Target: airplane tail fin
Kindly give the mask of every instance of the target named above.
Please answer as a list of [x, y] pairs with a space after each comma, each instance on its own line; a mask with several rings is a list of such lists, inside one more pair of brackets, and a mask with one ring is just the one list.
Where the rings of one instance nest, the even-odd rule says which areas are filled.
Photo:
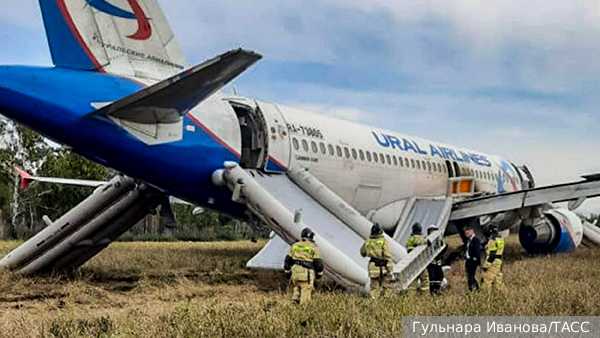
[[111, 73], [123, 76], [154, 80], [162, 80], [179, 73], [187, 67], [184, 57], [156, 0], [39, 0], [53, 61], [56, 66], [68, 68]]

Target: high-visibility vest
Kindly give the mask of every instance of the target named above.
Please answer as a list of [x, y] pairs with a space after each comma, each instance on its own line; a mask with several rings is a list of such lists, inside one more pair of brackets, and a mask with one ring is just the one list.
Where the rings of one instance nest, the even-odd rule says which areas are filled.
[[293, 259], [299, 261], [312, 262], [315, 258], [316, 248], [314, 244], [308, 241], [302, 241], [296, 243], [292, 245], [290, 255]]
[[413, 235], [408, 238], [406, 248], [407, 248], [407, 252], [410, 253], [415, 247], [423, 244], [424, 243], [423, 238], [421, 235]]
[[366, 255], [368, 257], [378, 259], [386, 259], [388, 258], [386, 254], [387, 249], [386, 244], [386, 239], [382, 237], [378, 238], [368, 238], [365, 243]]
[[[505, 244], [505, 240], [501, 236], [496, 238], [490, 238], [486, 247], [486, 251], [488, 256], [484, 265], [484, 267], [492, 265], [500, 266], [502, 262], [502, 257], [504, 249]], [[490, 262], [491, 255], [495, 257], [493, 261]]]
[[[311, 265], [315, 259], [322, 259], [320, 251], [314, 243], [303, 239], [303, 240], [292, 245], [290, 252], [290, 256], [294, 261], [310, 263], [305, 265]], [[291, 269], [292, 275], [292, 280], [309, 282], [314, 281], [315, 275], [314, 268], [308, 268], [300, 264], [294, 264]]]

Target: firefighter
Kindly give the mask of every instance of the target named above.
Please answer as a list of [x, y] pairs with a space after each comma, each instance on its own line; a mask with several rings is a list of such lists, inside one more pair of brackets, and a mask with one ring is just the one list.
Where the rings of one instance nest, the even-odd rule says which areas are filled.
[[293, 286], [293, 293], [292, 300], [300, 304], [304, 304], [311, 300], [315, 279], [321, 279], [323, 272], [323, 263], [320, 251], [314, 242], [314, 232], [308, 228], [304, 228], [301, 233], [301, 240], [292, 245], [289, 255], [285, 257], [284, 269], [287, 275], [291, 276], [291, 282]]
[[390, 293], [391, 275], [393, 270], [392, 261], [392, 257], [387, 240], [383, 235], [383, 231], [376, 222], [372, 227], [370, 236], [361, 247], [360, 252], [363, 257], [370, 257], [369, 267], [370, 287], [370, 295], [372, 299], [376, 299], [382, 296], [386, 296]]
[[[428, 265], [427, 269], [429, 280], [430, 287], [429, 290], [431, 295], [437, 295], [441, 289], [444, 277], [443, 266], [443, 256], [446, 249], [444, 249], [439, 255], [435, 257], [433, 261]], [[439, 229], [435, 225], [431, 225], [427, 230], [428, 236]]]
[[501, 267], [502, 263], [502, 256], [504, 249], [504, 239], [499, 234], [498, 227], [496, 224], [492, 224], [489, 229], [490, 233], [488, 242], [486, 246], [487, 259], [483, 266], [484, 273], [483, 280], [483, 287], [489, 290], [497, 289], [503, 287]]
[[[425, 240], [422, 236], [422, 226], [417, 222], [413, 224], [412, 229], [411, 236], [408, 238], [406, 246], [407, 251], [409, 254], [418, 246], [426, 244]], [[421, 275], [409, 286], [409, 290], [427, 291], [429, 288], [427, 269], [421, 273]], [[417, 284], [420, 283], [420, 289], [417, 289]]]

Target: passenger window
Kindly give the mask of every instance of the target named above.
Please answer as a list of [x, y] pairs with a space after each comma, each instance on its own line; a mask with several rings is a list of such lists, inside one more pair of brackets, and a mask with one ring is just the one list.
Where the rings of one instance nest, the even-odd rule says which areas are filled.
[[299, 150], [299, 143], [297, 139], [295, 138], [292, 139], [293, 147], [295, 150]]
[[315, 154], [316, 152], [317, 154], [318, 150], [316, 142], [312, 141], [311, 144], [312, 150]]
[[345, 155], [346, 158], [350, 158], [350, 153], [347, 147], [344, 147], [344, 151]]
[[302, 140], [302, 146], [304, 151], [307, 152], [308, 152], [308, 142], [306, 140]]
[[368, 161], [369, 162], [373, 161], [372, 160], [372, 157], [370, 152], [368, 151], [366, 151], [366, 157]]
[[409, 159], [407, 158], [403, 159], [405, 160], [405, 165], [408, 169], [409, 167]]
[[392, 156], [394, 166], [398, 166], [398, 162], [396, 157], [394, 156]]
[[385, 164], [385, 158], [383, 154], [379, 154], [381, 163], [384, 164]]
[[432, 171], [431, 163], [429, 162], [427, 162], [427, 167], [428, 171]]
[[326, 149], [325, 144], [321, 142], [320, 145], [320, 149], [322, 154], [325, 155], [326, 153]]
[[334, 147], [330, 144], [328, 144], [329, 154], [329, 155], [334, 156]]
[[403, 158], [399, 156], [398, 159], [400, 167], [403, 167], [404, 166], [403, 159]]
[[360, 160], [363, 161], [365, 160], [365, 155], [363, 151], [364, 150], [359, 150], [359, 152]]
[[340, 146], [336, 146], [337, 155], [338, 157], [342, 157], [342, 151]]
[[392, 164], [391, 161], [390, 155], [386, 155], [386, 159], [389, 166], [390, 165]]
[[351, 150], [353, 159], [355, 159], [356, 161], [357, 157], [357, 153], [356, 149], [352, 148]]
[[421, 163], [418, 159], [416, 162], [417, 166], [417, 170], [421, 170]]
[[410, 160], [411, 166], [411, 168], [414, 169], [416, 168], [414, 159], [412, 159]]
[[379, 162], [378, 154], [377, 153], [373, 153], [373, 158], [376, 164], [377, 163]]

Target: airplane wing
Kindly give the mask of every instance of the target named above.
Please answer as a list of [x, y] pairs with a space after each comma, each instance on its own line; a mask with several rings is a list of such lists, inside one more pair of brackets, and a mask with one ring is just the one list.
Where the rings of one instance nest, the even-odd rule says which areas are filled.
[[98, 187], [104, 185], [108, 183], [108, 181], [99, 181], [89, 180], [73, 179], [63, 178], [45, 177], [33, 176], [22, 169], [15, 167], [16, 170], [20, 178], [20, 183], [21, 189], [25, 190], [34, 182], [43, 182], [70, 185], [90, 187]]
[[574, 202], [571, 206], [572, 209], [588, 198], [600, 196], [600, 174], [583, 176], [583, 181], [554, 185], [500, 194], [468, 199], [456, 202], [453, 206], [453, 210], [450, 217], [451, 221], [503, 212], [541, 205], [549, 203], [564, 202]]

